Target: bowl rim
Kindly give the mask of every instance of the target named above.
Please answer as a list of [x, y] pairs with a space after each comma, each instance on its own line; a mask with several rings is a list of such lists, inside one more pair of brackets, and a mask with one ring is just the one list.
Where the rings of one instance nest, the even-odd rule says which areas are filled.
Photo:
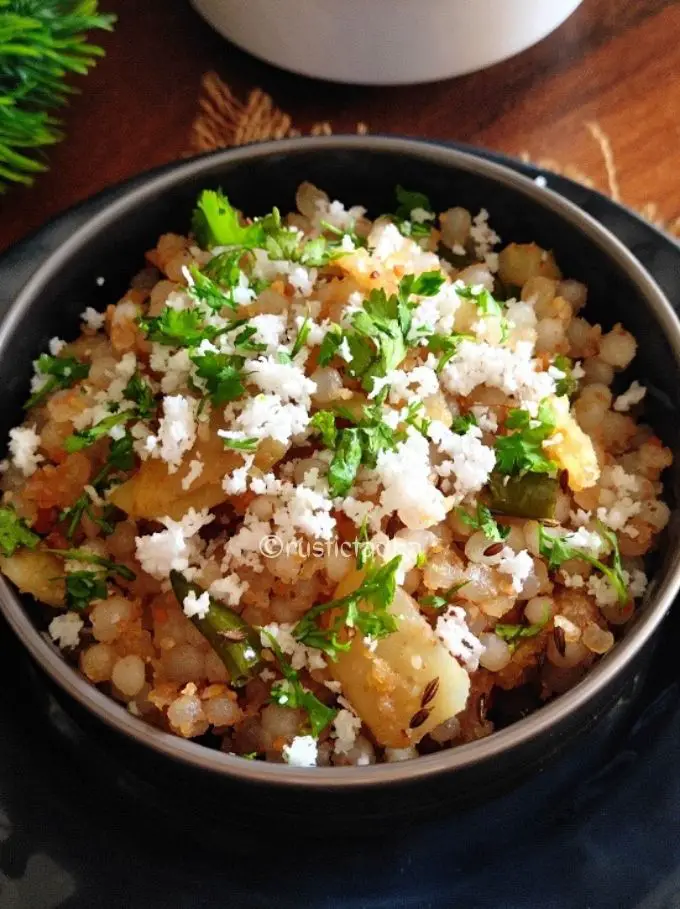
[[[389, 784], [410, 783], [484, 763], [517, 749], [557, 727], [558, 721], [573, 718], [577, 711], [605, 689], [631, 663], [662, 622], [680, 588], [680, 545], [671, 543], [666, 580], [652, 591], [648, 604], [629, 634], [574, 687], [527, 717], [483, 739], [410, 761], [357, 767], [306, 768], [249, 760], [211, 749], [155, 728], [132, 714], [84, 678], [34, 626], [20, 600], [3, 575], [0, 580], [0, 610], [23, 645], [57, 685], [106, 724], [145, 747], [181, 763], [247, 783], [297, 789], [355, 789]], [[680, 321], [658, 284], [619, 239], [580, 208], [556, 192], [503, 165], [464, 151], [422, 140], [383, 136], [335, 136], [291, 138], [222, 150], [172, 164], [148, 175], [134, 178], [134, 183], [100, 211], [80, 225], [70, 237], [40, 264], [15, 299], [0, 325], [0, 354], [35, 297], [89, 236], [106, 229], [111, 221], [190, 178], [204, 174], [208, 182], [222, 164], [316, 151], [320, 153], [374, 151], [413, 157], [483, 176], [519, 192], [567, 221], [612, 260], [638, 288], [664, 332], [677, 362], [680, 367]]]

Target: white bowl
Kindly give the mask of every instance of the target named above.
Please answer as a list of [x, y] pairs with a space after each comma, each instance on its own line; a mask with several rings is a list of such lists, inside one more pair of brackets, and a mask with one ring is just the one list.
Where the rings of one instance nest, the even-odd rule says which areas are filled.
[[425, 82], [442, 79], [481, 69], [524, 50], [553, 31], [578, 7], [583, 0], [191, 0], [195, 7], [215, 29], [240, 47], [269, 62], [301, 74], [339, 82], [389, 85]]

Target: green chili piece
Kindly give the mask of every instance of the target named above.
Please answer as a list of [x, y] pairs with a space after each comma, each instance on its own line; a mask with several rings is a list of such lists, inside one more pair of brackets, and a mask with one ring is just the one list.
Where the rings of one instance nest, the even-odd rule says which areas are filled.
[[490, 499], [489, 506], [492, 512], [538, 520], [550, 520], [554, 518], [560, 481], [545, 474], [529, 473], [517, 476], [510, 476], [493, 473], [489, 481]]
[[[236, 687], [244, 686], [255, 674], [261, 663], [261, 645], [258, 633], [234, 611], [210, 597], [210, 610], [204, 618], [192, 617], [191, 621], [210, 643], [229, 672], [231, 684]], [[174, 593], [181, 607], [189, 592], [193, 592], [198, 597], [205, 593], [199, 586], [191, 583], [178, 571], [171, 571], [170, 578]]]

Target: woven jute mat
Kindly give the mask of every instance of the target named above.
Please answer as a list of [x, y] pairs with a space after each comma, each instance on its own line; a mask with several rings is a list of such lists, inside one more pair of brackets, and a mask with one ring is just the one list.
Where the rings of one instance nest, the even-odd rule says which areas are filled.
[[[271, 96], [259, 89], [253, 89], [245, 101], [238, 99], [227, 84], [215, 72], [207, 72], [202, 79], [197, 114], [191, 129], [189, 153], [195, 154], [250, 143], [303, 135], [293, 124], [292, 117], [277, 106]], [[522, 160], [604, 192], [617, 202], [625, 203], [621, 193], [615, 157], [609, 138], [597, 121], [585, 121], [584, 125], [599, 148], [606, 176], [606, 186], [599, 185], [579, 168], [548, 158], [533, 158], [527, 150], [518, 155]], [[680, 236], [680, 218], [668, 222], [661, 218], [656, 203], [648, 202], [638, 212], [644, 217], [657, 226], [676, 236]], [[319, 121], [312, 125], [308, 135], [333, 135], [333, 130], [331, 121]], [[354, 127], [357, 134], [361, 135], [369, 133], [368, 124], [358, 121]]]

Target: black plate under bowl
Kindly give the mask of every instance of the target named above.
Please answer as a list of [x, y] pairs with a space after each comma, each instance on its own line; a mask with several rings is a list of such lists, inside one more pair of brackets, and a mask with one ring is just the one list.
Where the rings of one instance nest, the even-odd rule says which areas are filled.
[[[203, 828], [187, 810], [186, 801], [135, 777], [133, 768], [122, 766], [115, 750], [104, 748], [64, 711], [9, 630], [0, 626], [0, 907], [616, 907], [622, 909], [677, 906], [680, 778], [675, 769], [680, 757], [680, 716], [673, 639], [679, 616], [672, 614], [642, 695], [645, 710], [638, 710], [632, 723], [624, 702], [548, 770], [508, 795], [452, 817], [396, 832], [388, 824], [373, 840], [333, 839], [333, 818], [320, 813], [308, 821], [302, 838], [297, 827], [274, 813], [255, 835], [242, 827], [227, 800], [218, 806], [224, 824]], [[622, 207], [568, 180], [545, 174], [551, 186], [608, 226], [648, 268], [678, 309], [680, 250], [672, 241]], [[0, 295], [10, 301], [27, 276], [73, 230], [115, 198], [114, 190], [57, 220], [0, 259]], [[532, 177], [541, 172], [520, 163], [488, 155]], [[183, 800], [181, 813], [172, 806]]]

